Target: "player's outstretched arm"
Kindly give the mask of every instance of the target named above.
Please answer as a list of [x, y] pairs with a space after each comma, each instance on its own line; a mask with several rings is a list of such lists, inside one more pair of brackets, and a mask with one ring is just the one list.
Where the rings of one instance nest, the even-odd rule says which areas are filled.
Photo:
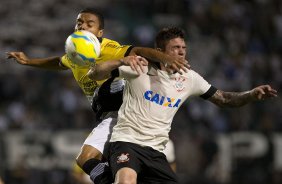
[[249, 91], [241, 92], [226, 92], [219, 90], [217, 90], [215, 94], [211, 97], [208, 100], [221, 107], [239, 107], [254, 101], [258, 101], [263, 100], [270, 98], [277, 97], [277, 91], [274, 89], [269, 85], [261, 85]]
[[142, 72], [144, 72], [144, 66], [148, 65], [148, 61], [144, 58], [139, 56], [128, 56], [124, 58], [119, 60], [112, 60], [105, 62], [100, 63], [95, 65], [91, 67], [87, 74], [89, 78], [96, 81], [106, 79], [110, 77], [111, 73], [111, 71], [123, 65], [128, 66], [130, 66], [132, 70], [137, 72], [139, 74]]
[[189, 66], [188, 61], [183, 58], [179, 57], [173, 57], [166, 54], [162, 52], [155, 49], [143, 47], [134, 47], [129, 54], [132, 55], [138, 55], [146, 58], [150, 61], [163, 63], [166, 68], [168, 72], [172, 72], [176, 71], [181, 74], [182, 74], [182, 71], [187, 72], [189, 68], [190, 70], [190, 64]]
[[17, 61], [17, 63], [24, 65], [43, 68], [49, 69], [62, 70], [68, 69], [67, 68], [61, 65], [60, 62], [60, 57], [54, 56], [56, 57], [40, 58], [30, 58], [23, 52], [7, 52], [6, 55], [7, 55], [7, 59], [13, 59]]

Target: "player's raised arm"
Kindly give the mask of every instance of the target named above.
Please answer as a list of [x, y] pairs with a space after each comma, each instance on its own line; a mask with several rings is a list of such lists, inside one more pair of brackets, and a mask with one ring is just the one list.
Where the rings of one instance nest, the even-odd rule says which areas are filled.
[[226, 92], [219, 90], [217, 90], [215, 94], [208, 99], [208, 100], [221, 107], [239, 107], [254, 101], [264, 100], [270, 98], [277, 97], [277, 91], [274, 89], [269, 85], [261, 85], [249, 91], [239, 92]]
[[177, 56], [173, 57], [169, 55], [159, 51], [155, 49], [143, 47], [135, 47], [131, 50], [130, 55], [139, 55], [154, 62], [159, 62], [163, 63], [166, 68], [168, 72], [172, 72], [176, 71], [181, 74], [182, 74], [182, 71], [187, 72], [190, 67], [187, 60], [184, 59], [186, 58], [179, 57]]
[[122, 59], [118, 60], [112, 60], [98, 64], [97, 64], [94, 66], [92, 66], [87, 74], [89, 78], [96, 81], [106, 79], [110, 77], [112, 71], [120, 66], [126, 65], [124, 66], [130, 66], [132, 70], [137, 72], [139, 74], [142, 72], [144, 72], [143, 66], [144, 66], [148, 65], [148, 61], [144, 58], [139, 56], [127, 56]]
[[68, 69], [62, 65], [60, 61], [61, 58], [57, 56], [44, 58], [30, 58], [23, 52], [7, 52], [6, 55], [7, 55], [7, 59], [14, 59], [18, 63], [24, 65], [36, 67], [42, 68], [59, 70], [63, 70]]

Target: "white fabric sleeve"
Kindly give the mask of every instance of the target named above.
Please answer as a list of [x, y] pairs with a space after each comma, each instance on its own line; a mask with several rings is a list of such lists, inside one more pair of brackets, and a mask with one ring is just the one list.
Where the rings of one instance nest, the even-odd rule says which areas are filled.
[[138, 77], [139, 76], [137, 72], [132, 70], [130, 66], [120, 66], [119, 69], [119, 77], [127, 79], [134, 78]]
[[189, 71], [193, 73], [191, 73], [193, 77], [193, 94], [197, 96], [203, 95], [204, 94], [210, 89], [211, 85], [212, 84], [210, 84], [201, 76], [196, 72], [192, 70]]

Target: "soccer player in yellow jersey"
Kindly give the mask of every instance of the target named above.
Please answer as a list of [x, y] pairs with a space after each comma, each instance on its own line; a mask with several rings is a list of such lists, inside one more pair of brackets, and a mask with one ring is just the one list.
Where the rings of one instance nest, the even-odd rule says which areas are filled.
[[[179, 57], [172, 57], [156, 50], [148, 48], [135, 47], [128, 45], [121, 45], [117, 42], [106, 38], [102, 38], [104, 29], [104, 19], [102, 14], [95, 10], [91, 9], [84, 9], [79, 13], [76, 21], [75, 30], [86, 30], [91, 32], [97, 36], [101, 43], [101, 52], [100, 56], [96, 61], [98, 64], [108, 60], [118, 60], [126, 65], [130, 65], [133, 69], [138, 70], [142, 62], [142, 58], [136, 56], [136, 54], [154, 61], [161, 62], [169, 68], [168, 70], [175, 70], [181, 73], [180, 69], [185, 70], [188, 66], [187, 61]], [[107, 167], [107, 163], [101, 163], [103, 156], [105, 142], [109, 139], [109, 133], [111, 128], [115, 122], [116, 113], [110, 113], [102, 117], [104, 118], [92, 132], [85, 141], [77, 158], [77, 163], [86, 173], [90, 175], [92, 180], [95, 183], [102, 183], [103, 178], [107, 180], [107, 176], [103, 174]], [[66, 56], [60, 57], [38, 58], [30, 58], [22, 52], [10, 52], [6, 54], [8, 58], [15, 59], [19, 64], [37, 67], [61, 70], [71, 69], [71, 70], [76, 81], [87, 97], [89, 101], [92, 101], [92, 97], [96, 88], [101, 85], [104, 81], [94, 81], [89, 78], [87, 74], [89, 68], [80, 67], [72, 63]], [[114, 92], [123, 88], [123, 81], [117, 81], [110, 85]]]

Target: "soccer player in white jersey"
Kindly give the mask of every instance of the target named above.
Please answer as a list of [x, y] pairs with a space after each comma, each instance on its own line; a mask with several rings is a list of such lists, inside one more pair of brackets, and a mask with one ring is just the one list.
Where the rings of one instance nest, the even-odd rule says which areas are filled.
[[[118, 42], [102, 37], [104, 32], [104, 17], [98, 10], [86, 8], [79, 13], [76, 21], [75, 30], [86, 30], [91, 32], [98, 37], [101, 43], [101, 53], [99, 58], [97, 58], [96, 63], [102, 63], [109, 60], [117, 60], [122, 59], [123, 63], [129, 65], [137, 70], [140, 65], [138, 65], [139, 58], [138, 60], [135, 55], [140, 55], [144, 57], [153, 59], [155, 61], [160, 61], [164, 60], [172, 65], [171, 69], [176, 69], [178, 70], [187, 66], [183, 60], [169, 56], [150, 48], [136, 47], [129, 45], [120, 45]], [[102, 116], [99, 120], [97, 127], [94, 128], [92, 132], [85, 141], [77, 158], [77, 163], [91, 178], [96, 183], [103, 183], [102, 178], [108, 179], [107, 175], [103, 174], [107, 167], [107, 164], [102, 161], [105, 143], [108, 141], [111, 127], [116, 123], [115, 118], [117, 113], [112, 113], [109, 111], [117, 111], [120, 106], [118, 99], [113, 97], [111, 103], [110, 107], [98, 109]], [[89, 100], [92, 99], [94, 92], [105, 80], [101, 81], [89, 79], [87, 75], [89, 68], [76, 66], [66, 55], [61, 57], [59, 56], [44, 58], [29, 58], [22, 52], [7, 52], [7, 58], [14, 59], [20, 64], [30, 66], [45, 68], [59, 70], [65, 70], [70, 69], [75, 79], [85, 95]], [[110, 84], [114, 92], [123, 89], [123, 81], [116, 81], [114, 84]]]
[[[268, 85], [262, 85], [248, 91], [240, 92], [226, 92], [217, 89], [210, 84], [196, 72], [190, 69], [187, 73], [180, 74], [175, 72], [171, 73], [166, 72], [166, 66], [160, 62], [160, 65], [150, 64], [145, 68], [145, 72], [140, 75], [133, 71], [127, 66], [123, 66], [122, 62], [116, 61], [117, 65], [105, 63], [96, 66], [95, 70], [89, 71], [99, 74], [126, 78], [126, 85], [124, 89], [123, 103], [118, 112], [118, 122], [113, 128], [111, 139], [109, 156], [110, 165], [115, 179], [115, 183], [131, 183], [162, 184], [177, 183], [177, 179], [175, 174], [170, 167], [164, 154], [162, 153], [169, 139], [168, 135], [174, 115], [186, 99], [191, 96], [198, 96], [211, 102], [221, 107], [239, 107], [256, 100], [262, 100], [277, 96], [277, 91], [273, 89]], [[184, 38], [184, 32], [178, 28], [165, 28], [159, 32], [156, 38], [156, 47], [163, 52], [172, 56], [177, 56], [186, 57], [186, 44]], [[113, 69], [118, 66], [121, 66], [108, 74], [109, 68]], [[104, 67], [108, 67], [107, 71]]]

